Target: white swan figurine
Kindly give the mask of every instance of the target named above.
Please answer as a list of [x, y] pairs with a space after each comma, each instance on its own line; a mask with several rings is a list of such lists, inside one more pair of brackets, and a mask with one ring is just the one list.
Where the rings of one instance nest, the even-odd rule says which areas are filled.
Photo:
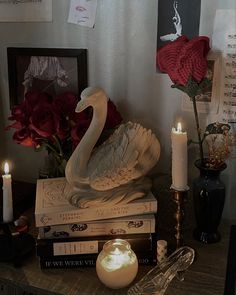
[[67, 181], [73, 189], [68, 196], [69, 202], [73, 205], [81, 208], [104, 205], [110, 205], [118, 203], [127, 203], [143, 196], [150, 190], [151, 184], [150, 180], [144, 177], [156, 164], [159, 159], [160, 153], [160, 144], [158, 140], [151, 130], [147, 130], [139, 124], [130, 122], [120, 125], [110, 137], [101, 145], [95, 149], [93, 149], [104, 127], [107, 114], [107, 106], [108, 98], [106, 94], [102, 89], [93, 87], [87, 87], [81, 94], [81, 99], [78, 103], [75, 111], [80, 112], [92, 105], [93, 109], [93, 115], [91, 123], [85, 134], [71, 156], [67, 163], [65, 173]]

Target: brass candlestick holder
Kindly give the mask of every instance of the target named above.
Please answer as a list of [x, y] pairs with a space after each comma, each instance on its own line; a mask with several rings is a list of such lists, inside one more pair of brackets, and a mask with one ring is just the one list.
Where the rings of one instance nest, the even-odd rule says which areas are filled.
[[173, 201], [176, 203], [177, 207], [176, 211], [174, 215], [176, 222], [175, 228], [176, 232], [175, 234], [176, 242], [176, 247], [177, 249], [183, 246], [183, 230], [184, 210], [184, 204], [187, 199], [188, 189], [181, 191], [174, 189], [171, 188], [172, 196]]

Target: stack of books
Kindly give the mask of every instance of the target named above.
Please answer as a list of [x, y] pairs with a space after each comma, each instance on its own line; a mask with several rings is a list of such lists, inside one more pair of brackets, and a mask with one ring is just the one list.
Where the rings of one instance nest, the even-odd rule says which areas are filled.
[[127, 240], [136, 254], [140, 264], [151, 264], [156, 263], [156, 245], [155, 234], [156, 220], [155, 215], [157, 211], [157, 201], [151, 192], [147, 196], [129, 203], [110, 206], [87, 208], [77, 208], [69, 204], [66, 197], [71, 189], [65, 178], [53, 178], [51, 179], [39, 179], [37, 182], [35, 216], [35, 222], [39, 232], [36, 244], [36, 250], [40, 263], [41, 269], [58, 268], [74, 268], [84, 266], [94, 266], [98, 255], [106, 241], [117, 238], [121, 238]]

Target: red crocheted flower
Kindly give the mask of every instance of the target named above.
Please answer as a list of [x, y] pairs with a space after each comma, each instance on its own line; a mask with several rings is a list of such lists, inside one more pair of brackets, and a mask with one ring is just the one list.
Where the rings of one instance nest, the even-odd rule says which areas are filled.
[[200, 83], [206, 74], [207, 68], [207, 55], [210, 49], [209, 42], [209, 38], [205, 36], [194, 37], [191, 41], [186, 36], [182, 36], [174, 41], [169, 43], [161, 48], [157, 53], [156, 60], [157, 64], [161, 71], [168, 74], [173, 83], [178, 84], [185, 86], [187, 83], [190, 77], [197, 82]]

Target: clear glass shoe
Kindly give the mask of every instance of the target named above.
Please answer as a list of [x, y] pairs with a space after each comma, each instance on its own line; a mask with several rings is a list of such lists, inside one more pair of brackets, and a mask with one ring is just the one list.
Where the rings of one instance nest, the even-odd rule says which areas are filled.
[[193, 249], [189, 247], [185, 246], [178, 249], [174, 252], [167, 258], [152, 269], [138, 282], [134, 286], [130, 287], [127, 294], [130, 295], [163, 295], [171, 281], [176, 276], [181, 280], [185, 279], [184, 278], [183, 274], [194, 261], [195, 253]]

